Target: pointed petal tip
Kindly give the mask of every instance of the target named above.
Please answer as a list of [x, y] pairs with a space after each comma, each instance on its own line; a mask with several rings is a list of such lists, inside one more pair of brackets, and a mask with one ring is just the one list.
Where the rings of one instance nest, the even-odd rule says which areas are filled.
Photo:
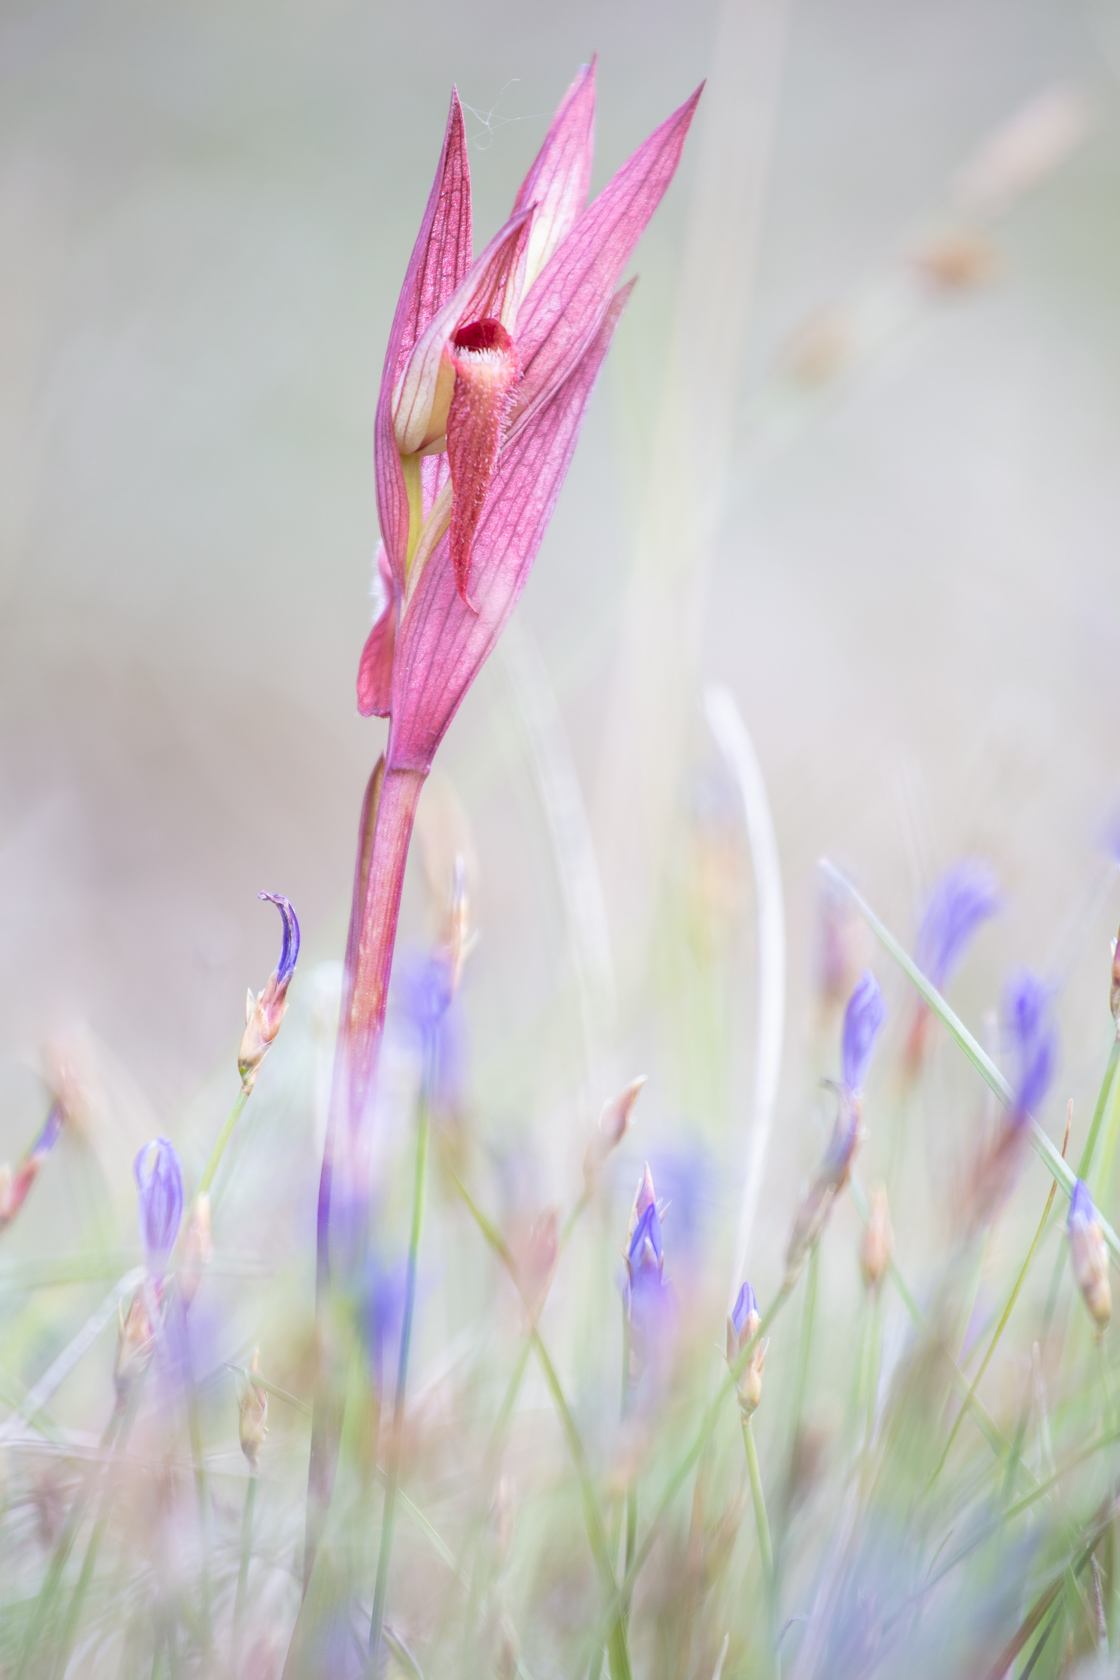
[[258, 894], [259, 900], [273, 903], [279, 910], [283, 923], [282, 948], [276, 971], [277, 977], [282, 984], [286, 984], [294, 971], [300, 948], [300, 929], [295, 910], [290, 901], [282, 895], [262, 890]]
[[673, 115], [669, 122], [677, 120], [683, 121], [687, 126], [690, 122], [706, 86], [706, 78], [701, 82], [690, 96], [678, 109]]

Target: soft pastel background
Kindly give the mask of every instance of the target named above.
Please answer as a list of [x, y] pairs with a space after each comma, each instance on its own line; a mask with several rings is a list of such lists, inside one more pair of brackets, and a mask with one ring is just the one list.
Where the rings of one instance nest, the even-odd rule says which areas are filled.
[[[1120, 8], [1111, 0], [751, 0], [751, 4], [348, 4], [6, 0], [0, 14], [0, 1154], [17, 1155], [43, 1112], [42, 1046], [78, 1034], [128, 1135], [166, 1130], [195, 1162], [232, 1095], [243, 995], [274, 963], [278, 929], [257, 888], [286, 892], [299, 908], [306, 944], [293, 996], [305, 1020], [326, 997], [343, 941], [358, 800], [384, 731], [354, 712], [376, 528], [370, 437], [384, 338], [434, 166], [452, 80], [467, 106], [478, 235], [498, 225], [577, 64], [600, 53], [596, 186], [705, 74], [712, 78], [682, 169], [635, 259], [641, 278], [507, 649], [486, 670], [447, 738], [429, 826], [466, 821], [477, 866], [474, 913], [483, 936], [467, 984], [474, 1122], [484, 1140], [539, 1121], [541, 1153], [571, 1190], [590, 1113], [614, 1083], [644, 1067], [643, 1141], [696, 1196], [677, 1191], [680, 1221], [728, 1216], [735, 1202], [754, 1045], [753, 890], [737, 798], [703, 722], [703, 683], [728, 683], [754, 737], [773, 805], [790, 926], [789, 1021], [769, 1186], [751, 1255], [758, 1276], [776, 1282], [797, 1184], [820, 1145], [808, 1113], [817, 856], [842, 860], [906, 938], [924, 885], [962, 850], [991, 856], [1008, 894], [955, 996], [978, 1031], [1012, 960], [1061, 978], [1065, 1063], [1045, 1118], [1053, 1132], [1072, 1093], [1080, 1138], [1109, 1032], [1104, 984], [1118, 904], [1104, 855], [1120, 801]], [[1009, 166], [1043, 136], [1038, 181], [982, 202], [954, 182], [986, 143], [1025, 108], [1034, 112]], [[66, 1199], [44, 1183], [23, 1245], [59, 1245]], [[936, 1122], [956, 1125], [980, 1106], [976, 1086], [960, 1077]], [[405, 939], [426, 937], [419, 876], [406, 896]], [[898, 1032], [904, 992], [880, 962]]]

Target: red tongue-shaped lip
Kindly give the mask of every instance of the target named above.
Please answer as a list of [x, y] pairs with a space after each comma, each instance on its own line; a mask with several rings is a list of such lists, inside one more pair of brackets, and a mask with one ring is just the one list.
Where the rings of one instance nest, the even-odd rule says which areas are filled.
[[464, 352], [483, 352], [494, 351], [506, 353], [513, 349], [512, 339], [503, 324], [497, 319], [487, 317], [460, 327], [452, 337], [452, 350]]
[[494, 472], [502, 434], [520, 369], [517, 353], [509, 333], [498, 319], [487, 317], [460, 327], [451, 339], [450, 353], [455, 372], [455, 384], [447, 421], [447, 449], [453, 493], [450, 529], [450, 554], [460, 597], [473, 608], [467, 593], [474, 535]]

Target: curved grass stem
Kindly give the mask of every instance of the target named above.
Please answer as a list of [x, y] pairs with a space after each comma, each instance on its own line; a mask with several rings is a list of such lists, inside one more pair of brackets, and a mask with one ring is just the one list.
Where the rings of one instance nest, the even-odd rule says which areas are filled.
[[774, 1561], [770, 1530], [761, 1478], [756, 1447], [750, 1417], [742, 1416], [742, 1430], [758, 1536], [765, 1591], [769, 1602], [772, 1597], [774, 1586]]
[[258, 1477], [254, 1472], [248, 1477], [242, 1522], [240, 1560], [233, 1621], [233, 1633], [235, 1656], [239, 1653], [241, 1627], [252, 1548], [254, 1511]]

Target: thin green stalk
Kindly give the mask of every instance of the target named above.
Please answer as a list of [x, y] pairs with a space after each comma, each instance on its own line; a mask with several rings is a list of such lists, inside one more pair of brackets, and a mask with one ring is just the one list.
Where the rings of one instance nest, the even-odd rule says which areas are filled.
[[[532, 1334], [536, 1354], [563, 1428], [572, 1457], [580, 1477], [585, 1509], [585, 1520], [592, 1549], [604, 1591], [617, 1597], [614, 1572], [607, 1549], [607, 1539], [581, 1439], [550, 1358], [535, 1325]], [[631, 1673], [623, 1605], [629, 1602], [628, 1597], [620, 1602], [618, 1611], [609, 1630], [607, 1639], [611, 1680], [630, 1680]]]
[[[795, 1376], [794, 1395], [790, 1416], [789, 1455], [786, 1476], [786, 1495], [784, 1503], [783, 1530], [787, 1526], [792, 1509], [794, 1481], [796, 1477], [803, 1409], [808, 1382], [819, 1280], [819, 1238], [813, 1242], [808, 1261], [806, 1288], [802, 1312], [801, 1332]], [[779, 1532], [779, 1556], [785, 1534]]]
[[1101, 1383], [1104, 1405], [1104, 1423], [1107, 1431], [1112, 1432], [1115, 1417], [1113, 1391], [1103, 1337], [1097, 1336], [1097, 1348], [1100, 1366]]
[[248, 1101], [251, 1088], [242, 1085], [208, 1159], [195, 1193], [195, 1200], [209, 1192], [226, 1148]]
[[867, 1379], [864, 1446], [865, 1455], [869, 1455], [873, 1441], [881, 1362], [882, 1334], [882, 1294], [877, 1288], [870, 1303], [867, 1354]]
[[750, 1418], [744, 1415], [742, 1419], [742, 1428], [757, 1529], [766, 1595], [769, 1601], [772, 1597], [774, 1586], [774, 1562], [770, 1531], [753, 1432]]
[[404, 1308], [396, 1379], [388, 1477], [385, 1490], [374, 1600], [370, 1626], [369, 1653], [374, 1674], [380, 1673], [382, 1635], [393, 1535], [408, 1368], [410, 1355], [419, 1248], [423, 1217], [427, 1155], [430, 1132], [430, 1107], [425, 1092], [420, 1101], [411, 1229], [408, 1256]]
[[203, 1642], [204, 1650], [209, 1652], [211, 1644], [211, 1617], [209, 1563], [210, 1543], [210, 1510], [198, 1399], [193, 1376], [184, 1358], [187, 1393], [188, 1427], [197, 1497], [201, 1538], [200, 1578], [199, 1583]]
[[[526, 1336], [521, 1347], [488, 1442], [483, 1462], [482, 1483], [487, 1495], [504, 1452], [506, 1439], [532, 1349], [531, 1340]], [[463, 1544], [456, 1568], [456, 1575], [462, 1575], [469, 1553], [472, 1557], [463, 1627], [464, 1657], [473, 1649], [482, 1594], [483, 1549], [480, 1541], [482, 1520], [475, 1520]], [[446, 1610], [440, 1624], [445, 1626]]]
[[1046, 1204], [1032, 1243], [998, 1324], [964, 1402], [955, 1419], [941, 1456], [928, 1484], [927, 1493], [932, 1487], [944, 1466], [966, 1412], [971, 1407], [980, 1383], [998, 1346], [1025, 1281], [1030, 1267], [1043, 1237], [1056, 1192], [1056, 1184], [1051, 1184]]
[[[580, 1480], [588, 1538], [606, 1602], [611, 1606], [602, 1628], [609, 1654], [611, 1680], [630, 1680], [631, 1673], [622, 1598], [608, 1551], [607, 1536], [581, 1438], [552, 1363], [531, 1313], [531, 1304], [525, 1301], [531, 1323], [530, 1338]], [[464, 1183], [453, 1173], [455, 1185], [486, 1241], [505, 1266], [516, 1286], [521, 1287], [517, 1266], [502, 1235], [474, 1201]]]
[[[628, 1300], [624, 1298], [622, 1303], [623, 1347], [623, 1361], [621, 1377], [621, 1419], [624, 1426], [629, 1416], [632, 1402], [630, 1317]], [[626, 1486], [625, 1505], [625, 1538], [624, 1571], [629, 1571], [636, 1551], [638, 1506], [636, 1481], [633, 1472]], [[628, 1594], [624, 1602], [624, 1614], [628, 1619], [632, 1602]], [[611, 1566], [613, 1571], [617, 1551], [611, 1550]]]
[[1063, 1612], [1064, 1602], [1060, 1597], [1040, 1636], [1030, 1657], [1021, 1672], [1020, 1680], [1027, 1680], [1034, 1671], [1053, 1632]]
[[[1100, 1132], [1107, 1103], [1114, 1084], [1117, 1067], [1120, 1062], [1120, 1040], [1113, 1038], [1090, 1126], [1078, 1165], [1077, 1176], [1087, 1181], [1091, 1172], [1098, 1136]], [[1113, 1103], [1110, 1115], [1110, 1127], [1115, 1116], [1116, 1108]], [[1120, 1093], [1120, 1083], [1116, 1088]]]
[[[636, 1548], [637, 1538], [638, 1496], [636, 1483], [632, 1480], [627, 1488], [626, 1497], [625, 1570], [628, 1572], [632, 1564]], [[625, 1615], [629, 1615], [630, 1601], [628, 1596], [625, 1605]]]
[[241, 1624], [244, 1607], [252, 1546], [254, 1509], [258, 1478], [254, 1472], [248, 1479], [244, 1504], [241, 1537], [240, 1562], [234, 1609], [234, 1647], [236, 1652], [239, 1644]]
[[[991, 1449], [1001, 1461], [1013, 1451], [1011, 1446], [976, 1395], [970, 1393], [970, 1385], [957, 1363], [946, 1350], [942, 1352], [952, 1383]], [[916, 1328], [924, 1332], [927, 1328], [925, 1317], [896, 1263], [892, 1258], [888, 1275]], [[848, 1188], [861, 1221], [866, 1227], [869, 1216], [866, 1198], [854, 1174]]]
[[[1110, 1082], [1103, 1124], [1103, 1135], [1099, 1169], [1093, 1177], [1091, 1186], [1094, 1192], [1094, 1200], [1098, 1198], [1112, 1207], [1117, 1144], [1120, 1138], [1120, 1078], [1114, 1071]], [[1120, 1047], [1114, 1041], [1109, 1060], [1109, 1069], [1114, 1070]], [[1078, 1176], [1088, 1179], [1088, 1169]]]
[[[622, 1312], [620, 1407], [620, 1420], [625, 1423], [629, 1408], [630, 1338], [630, 1321], [625, 1298], [621, 1302]], [[613, 1507], [609, 1543], [609, 1556], [613, 1574], [615, 1570], [619, 1551], [625, 1500], [615, 1500]], [[604, 1645], [600, 1641], [593, 1654], [589, 1670], [588, 1680], [599, 1680], [604, 1652]], [[632, 1560], [627, 1558], [627, 1567]]]
[[755, 1345], [790, 1298], [792, 1289], [783, 1285], [764, 1316], [756, 1333], [741, 1350], [705, 1411], [695, 1438], [670, 1475], [631, 1566], [596, 1627], [593, 1638], [600, 1646], [613, 1617], [618, 1615], [625, 1594], [632, 1592], [634, 1582], [650, 1555], [662, 1522], [709, 1442], [724, 1404], [736, 1390], [739, 1379], [746, 1368]]
[[[1099, 1133], [1107, 1111], [1106, 1154], [1113, 1146], [1120, 1107], [1120, 1079], [1117, 1075], [1117, 1068], [1120, 1063], [1120, 1043], [1113, 1041], [1095, 1105], [1091, 1126], [1077, 1168], [1077, 1176], [1089, 1183]], [[1022, 1451], [1030, 1414], [1030, 1391], [1029, 1386], [1021, 1402], [1002, 1492], [1004, 1500], [1010, 1497], [1015, 1473]], [[1063, 1243], [1057, 1252], [1039, 1340], [1041, 1344], [1046, 1342], [1056, 1309], [1058, 1294], [1066, 1260], [1066, 1248]]]
[[924, 1596], [928, 1595], [962, 1562], [997, 1534], [1005, 1533], [1009, 1523], [1054, 1491], [1064, 1478], [1120, 1439], [1120, 1432], [1104, 1435], [1066, 1460], [1054, 1473], [963, 1543], [940, 1567], [925, 1580], [920, 1589], [904, 1602], [895, 1617], [912, 1614]]
[[[93, 1490], [97, 1465], [75, 1498], [56, 1544], [26, 1632], [15, 1680], [23, 1680], [52, 1606]], [[114, 1443], [123, 1418], [123, 1410], [115, 1405], [103, 1432], [100, 1443], [101, 1453], [106, 1452]]]
[[[487, 1496], [503, 1456], [510, 1426], [532, 1350], [531, 1338], [525, 1336], [490, 1436], [483, 1462], [482, 1484]], [[483, 1521], [475, 1519], [461, 1544], [454, 1572], [456, 1580], [465, 1575], [468, 1558], [471, 1562], [463, 1633], [464, 1645], [469, 1650], [473, 1644], [481, 1593], [479, 1578], [482, 1565], [478, 1542]], [[590, 1203], [590, 1197], [586, 1189], [581, 1193], [570, 1211], [559, 1236], [557, 1265], [577, 1225]], [[435, 1639], [437, 1645], [442, 1637], [450, 1613], [449, 1600], [446, 1596], [437, 1623]], [[550, 1278], [543, 1297], [537, 1304], [536, 1311], [539, 1318], [551, 1282]]]
[[87, 1547], [82, 1569], [71, 1600], [54, 1666], [56, 1672], [64, 1672], [71, 1645], [76, 1634], [82, 1607], [93, 1577], [101, 1542], [106, 1528], [116, 1488], [112, 1470], [126, 1450], [138, 1407], [138, 1385], [134, 1389], [114, 1438], [112, 1464], [107, 1467], [97, 1514]]

